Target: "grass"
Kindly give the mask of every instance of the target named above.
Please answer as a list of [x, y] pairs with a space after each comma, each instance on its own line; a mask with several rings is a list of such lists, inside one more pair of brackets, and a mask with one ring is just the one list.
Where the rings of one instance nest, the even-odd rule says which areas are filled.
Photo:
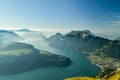
[[102, 78], [89, 77], [80, 77], [68, 78], [64, 80], [120, 80], [120, 68], [116, 70], [117, 71], [111, 72], [112, 73], [106, 75]]

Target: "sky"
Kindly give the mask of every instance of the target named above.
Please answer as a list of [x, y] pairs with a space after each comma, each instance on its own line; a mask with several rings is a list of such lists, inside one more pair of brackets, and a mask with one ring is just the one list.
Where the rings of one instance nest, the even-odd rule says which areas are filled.
[[114, 34], [115, 35], [120, 36], [119, 34], [120, 30], [120, 0], [0, 0], [0, 29], [13, 29], [28, 28], [34, 30], [53, 31], [57, 31], [66, 32], [72, 30], [85, 30], [87, 29], [98, 34], [104, 35], [107, 34], [106, 36], [110, 36]]

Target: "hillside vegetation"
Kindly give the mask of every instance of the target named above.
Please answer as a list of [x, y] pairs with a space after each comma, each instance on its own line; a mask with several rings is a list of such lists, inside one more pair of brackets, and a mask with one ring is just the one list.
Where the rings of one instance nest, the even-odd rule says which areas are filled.
[[98, 77], [100, 76], [92, 77], [80, 77], [68, 78], [64, 80], [120, 80], [120, 69], [117, 69], [117, 70], [108, 74], [101, 78]]

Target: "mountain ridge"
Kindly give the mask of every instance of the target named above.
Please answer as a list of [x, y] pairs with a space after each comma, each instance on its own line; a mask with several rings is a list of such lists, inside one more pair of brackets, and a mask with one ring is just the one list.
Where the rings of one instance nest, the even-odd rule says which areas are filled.
[[[120, 59], [118, 58], [119, 56], [120, 58], [120, 41], [115, 40], [117, 41], [106, 39], [108, 38], [104, 38], [97, 36], [93, 36], [83, 31], [72, 31], [58, 38], [57, 36], [57, 40], [53, 41], [50, 41], [49, 43], [49, 41], [51, 38], [52, 37], [48, 38], [49, 45], [53, 47], [63, 49], [76, 50], [84, 52], [91, 52], [95, 53], [101, 51], [102, 54], [102, 52], [104, 53], [111, 57], [112, 57], [111, 54], [114, 55], [118, 55], [118, 57], [117, 56], [114, 56], [114, 58]], [[108, 50], [112, 48], [111, 52]], [[55, 34], [53, 37], [55, 38]], [[107, 48], [104, 46], [108, 46]], [[115, 44], [117, 45], [114, 45]]]

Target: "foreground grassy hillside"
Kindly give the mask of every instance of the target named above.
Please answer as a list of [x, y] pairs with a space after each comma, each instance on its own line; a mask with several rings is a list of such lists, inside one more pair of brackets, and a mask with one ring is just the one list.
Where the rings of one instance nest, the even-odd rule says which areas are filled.
[[120, 80], [120, 68], [115, 71], [108, 74], [101, 78], [98, 78], [101, 76], [93, 77], [80, 77], [68, 78], [64, 80]]

